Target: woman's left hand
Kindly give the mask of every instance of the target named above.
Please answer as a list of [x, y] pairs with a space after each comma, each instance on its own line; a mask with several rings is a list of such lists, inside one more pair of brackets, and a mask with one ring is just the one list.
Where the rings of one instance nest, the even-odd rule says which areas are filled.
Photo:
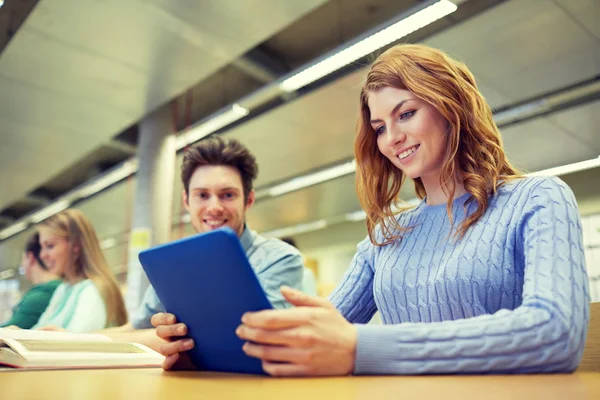
[[68, 332], [67, 330], [61, 327], [53, 325], [48, 325], [35, 329], [38, 330], [48, 331], [63, 332]]
[[308, 295], [288, 287], [282, 287], [281, 291], [288, 302], [296, 307], [290, 309], [261, 311], [243, 314], [242, 325], [235, 331], [240, 338], [249, 341], [242, 347], [247, 355], [262, 359], [264, 372], [274, 376], [347, 375], [352, 373], [354, 369], [357, 335], [356, 327], [350, 323], [325, 299]]

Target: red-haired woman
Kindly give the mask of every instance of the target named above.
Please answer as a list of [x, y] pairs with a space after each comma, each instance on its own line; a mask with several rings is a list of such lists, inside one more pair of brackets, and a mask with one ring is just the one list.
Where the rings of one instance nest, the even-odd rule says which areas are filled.
[[[247, 342], [243, 348], [248, 355], [262, 359], [265, 372], [279, 376], [302, 375], [569, 372], [577, 368], [584, 346], [589, 315], [589, 299], [580, 220], [573, 193], [562, 181], [553, 177], [525, 177], [508, 162], [490, 108], [476, 86], [475, 79], [465, 65], [432, 48], [420, 45], [399, 45], [383, 53], [370, 68], [360, 95], [360, 113], [355, 148], [357, 164], [357, 192], [367, 215], [368, 237], [358, 245], [358, 250], [344, 278], [328, 301], [286, 288], [281, 291], [296, 308], [246, 313], [236, 333]], [[406, 178], [412, 179], [421, 202], [418, 206], [394, 214], [394, 204]], [[165, 315], [155, 318], [158, 336], [175, 340], [177, 325], [164, 323], [173, 316]], [[177, 360], [185, 342], [178, 340], [164, 346], [162, 353], [168, 357], [167, 367]], [[377, 310], [381, 314], [384, 325], [366, 325]]]

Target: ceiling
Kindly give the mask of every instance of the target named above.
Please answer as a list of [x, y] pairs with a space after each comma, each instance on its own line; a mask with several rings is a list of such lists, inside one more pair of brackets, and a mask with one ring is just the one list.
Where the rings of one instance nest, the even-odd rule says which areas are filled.
[[0, 134], [2, 138], [0, 153], [0, 180], [4, 185], [0, 198], [0, 208], [5, 208], [104, 144], [143, 116], [216, 72], [315, 8], [323, 4], [325, 0], [239, 2], [234, 0], [202, 1], [143, 1], [41, 0], [36, 6], [2, 53], [0, 59], [0, 92], [4, 94], [0, 100]]
[[[194, 2], [172, 1], [173, 9], [157, 9], [156, 2], [141, 2], [135, 7], [116, 1], [41, 1], [0, 56], [0, 90], [11, 90], [16, 100], [0, 99], [0, 181], [3, 185], [0, 202], [6, 221], [39, 207], [44, 200], [57, 195], [133, 154], [136, 141], [136, 121], [150, 110], [188, 90], [194, 100], [187, 118], [193, 122], [267, 83], [270, 76], [275, 78], [418, 3], [414, 1], [356, 1], [271, 2], [266, 9], [228, 10], [225, 5], [235, 2], [209, 2], [215, 15], [207, 21], [190, 17], [198, 10], [185, 9]], [[509, 107], [600, 75], [600, 2], [593, 0], [506, 0], [486, 9], [476, 0], [470, 0], [458, 8], [470, 7], [471, 14], [444, 20], [436, 32], [423, 33], [419, 41], [444, 50], [465, 61], [475, 75], [481, 90], [495, 110]], [[358, 93], [365, 68], [356, 67], [339, 77], [227, 130], [224, 135], [239, 139], [256, 155], [260, 168], [257, 189], [352, 157]], [[258, 201], [248, 215], [248, 225], [261, 232], [324, 219], [330, 224], [324, 229], [296, 236], [300, 248], [308, 253], [326, 247], [352, 248], [366, 233], [363, 222], [346, 222], [343, 215], [360, 209], [354, 186], [354, 175], [350, 175], [277, 197]], [[507, 152], [516, 165], [526, 171], [537, 171], [600, 156], [600, 99], [501, 128]], [[76, 205], [91, 218], [101, 238], [115, 238], [117, 244], [105, 252], [116, 273], [126, 266], [126, 233], [135, 184], [134, 177]], [[562, 177], [574, 190], [583, 214], [600, 213], [600, 168]], [[15, 267], [28, 230], [0, 243], [0, 270]], [[119, 8], [125, 16], [100, 30], [103, 11], [96, 9], [98, 21], [84, 22], [86, 13], [102, 5]], [[230, 23], [242, 31], [243, 41], [236, 43], [218, 29]], [[175, 183], [174, 236], [178, 236], [181, 183]], [[200, 38], [222, 47], [227, 55], [220, 58]], [[58, 26], [67, 9], [75, 16], [67, 26]], [[247, 65], [262, 67], [263, 76], [248, 74]], [[415, 196], [409, 184], [400, 196], [407, 201]], [[166, 48], [172, 49], [168, 57], [150, 58]], [[130, 51], [110, 47], [111, 43], [123, 43]], [[131, 50], [139, 40], [145, 45], [136, 52]], [[124, 39], [131, 30], [144, 31]], [[188, 23], [181, 25], [169, 22], [171, 18]], [[186, 124], [181, 113], [177, 126]], [[151, 26], [160, 23], [160, 35]], [[255, 32], [249, 27], [268, 25]], [[191, 232], [189, 225], [183, 225], [182, 232]], [[112, 87], [108, 79], [121, 84]], [[250, 25], [251, 18], [262, 23]]]

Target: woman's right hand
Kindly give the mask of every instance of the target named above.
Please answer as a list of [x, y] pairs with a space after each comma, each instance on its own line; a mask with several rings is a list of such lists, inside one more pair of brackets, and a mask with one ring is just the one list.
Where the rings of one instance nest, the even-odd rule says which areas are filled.
[[160, 346], [160, 352], [165, 358], [162, 365], [164, 370], [187, 369], [193, 369], [194, 367], [186, 352], [194, 347], [193, 339], [183, 337], [187, 332], [187, 326], [182, 323], [177, 323], [177, 319], [173, 314], [167, 313], [158, 313], [153, 316], [151, 320], [152, 325], [156, 328], [156, 335], [167, 342]]

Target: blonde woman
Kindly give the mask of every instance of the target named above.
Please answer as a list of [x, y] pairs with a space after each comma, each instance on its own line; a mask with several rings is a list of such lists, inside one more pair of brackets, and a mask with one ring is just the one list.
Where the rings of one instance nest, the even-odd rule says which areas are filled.
[[54, 327], [74, 332], [89, 332], [112, 326], [120, 326], [127, 322], [127, 317], [123, 299], [116, 281], [105, 260], [94, 228], [82, 212], [74, 209], [68, 209], [44, 221], [39, 228], [41, 251], [40, 257], [50, 271], [60, 276], [63, 281], [56, 290], [47, 308], [34, 328]]

